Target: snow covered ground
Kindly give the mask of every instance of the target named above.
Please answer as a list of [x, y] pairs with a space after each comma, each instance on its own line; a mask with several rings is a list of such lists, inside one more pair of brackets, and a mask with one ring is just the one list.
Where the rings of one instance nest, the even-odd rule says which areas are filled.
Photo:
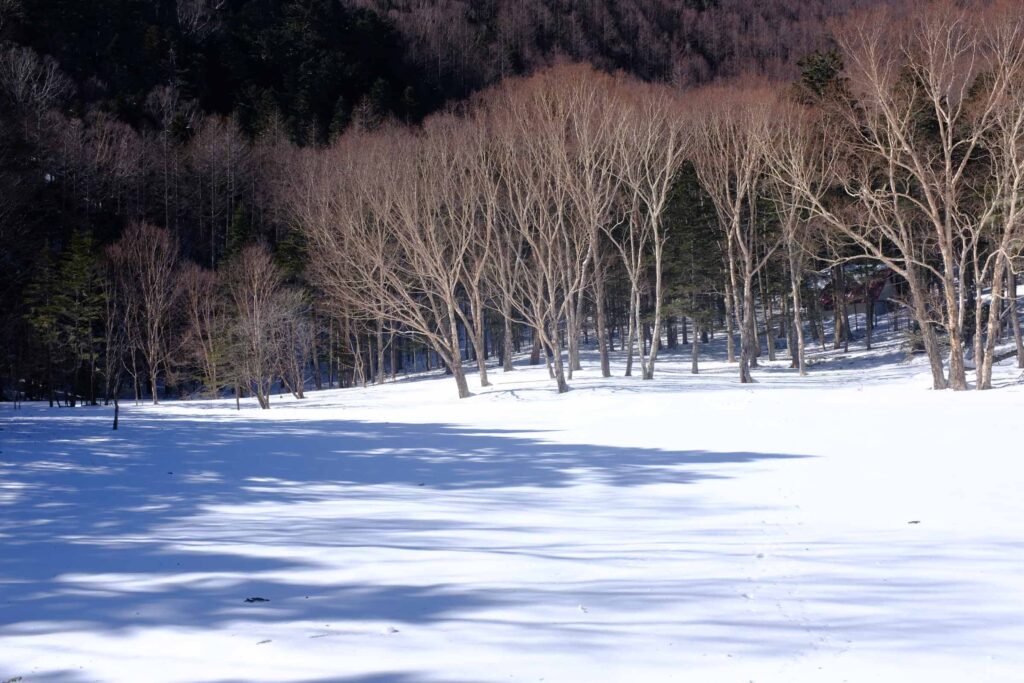
[[1019, 427], [1024, 408], [1020, 371], [1007, 365], [997, 369], [998, 390], [984, 393], [931, 392], [926, 368], [891, 347], [821, 358], [803, 380], [781, 362], [757, 371], [758, 385], [737, 385], [734, 368], [713, 361], [691, 377], [685, 353], [661, 363], [656, 381], [599, 377], [590, 361], [565, 396], [556, 394], [542, 367], [493, 374], [496, 385], [460, 402], [450, 378], [415, 380], [366, 389], [318, 392], [305, 401], [279, 400], [269, 412], [227, 401], [128, 407], [115, 434], [106, 408], [0, 407], [0, 681], [341, 681], [367, 683], [534, 681], [816, 681], [1023, 681], [1024, 675], [1024, 466]]

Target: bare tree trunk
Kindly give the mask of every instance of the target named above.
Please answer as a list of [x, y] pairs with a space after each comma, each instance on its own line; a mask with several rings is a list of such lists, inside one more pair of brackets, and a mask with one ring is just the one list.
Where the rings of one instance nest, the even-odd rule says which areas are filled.
[[89, 397], [90, 405], [94, 406], [98, 405], [96, 398], [96, 384], [95, 380], [96, 370], [96, 356], [94, 347], [90, 346], [90, 364], [89, 387]]
[[393, 331], [389, 336], [388, 348], [390, 353], [390, 374], [392, 382], [397, 380], [397, 358], [396, 337]]
[[567, 318], [567, 328], [570, 368], [569, 378], [571, 379], [573, 371], [582, 371], [579, 347], [581, 332], [581, 328], [584, 311], [583, 309], [585, 300], [581, 293], [576, 295], [576, 307], [570, 305]]
[[631, 289], [630, 298], [630, 307], [627, 315], [628, 321], [628, 329], [625, 341], [625, 346], [627, 353], [627, 358], [624, 376], [632, 376], [632, 370], [634, 355], [634, 343], [638, 332], [635, 327], [634, 304], [635, 291]]
[[312, 336], [311, 351], [311, 356], [314, 378], [314, 388], [318, 391], [323, 388], [321, 364], [320, 363], [320, 329], [318, 324], [318, 320], [315, 307], [311, 311]]
[[543, 342], [542, 344], [544, 355], [546, 368], [550, 379], [555, 379], [555, 372], [553, 362], [553, 353], [551, 345], [547, 342]]
[[295, 397], [298, 398], [298, 394], [296, 390], [295, 385], [289, 378], [290, 371], [283, 371], [281, 375], [281, 381], [284, 389], [290, 393]]
[[975, 332], [974, 346], [975, 352], [976, 382], [976, 389], [981, 390], [992, 389], [992, 371], [996, 344], [999, 336], [1000, 320], [1002, 308], [1001, 301], [1001, 294], [1003, 290], [1004, 260], [1000, 258], [994, 263], [991, 287], [991, 296], [988, 311], [985, 339], [983, 344], [981, 322], [983, 309], [981, 297], [982, 293], [982, 284], [980, 280], [976, 281]]
[[1001, 327], [1002, 301], [1002, 284], [997, 285], [999, 264], [995, 264], [991, 283], [992, 294], [987, 317], [984, 313], [985, 309], [983, 295], [984, 283], [983, 278], [979, 272], [978, 264], [975, 260], [973, 278], [973, 334], [970, 342], [973, 355], [977, 390], [985, 388], [984, 383], [985, 357], [988, 353], [990, 323], [993, 313], [997, 316], [995, 341], [998, 341], [999, 333]]
[[790, 313], [791, 307], [788, 296], [784, 295], [780, 297], [781, 311], [780, 336], [784, 336], [787, 350], [790, 356], [790, 369], [797, 369], [799, 365], [798, 360], [798, 352], [796, 348], [796, 342], [795, 331]]
[[642, 322], [641, 309], [641, 298], [638, 290], [634, 289], [635, 294], [634, 296], [633, 321], [634, 335], [637, 341], [637, 356], [640, 364], [641, 378], [645, 378], [647, 373], [647, 348], [646, 325]]
[[159, 404], [157, 388], [157, 372], [156, 365], [153, 363], [149, 370], [150, 388], [151, 389], [152, 403], [155, 405]]
[[540, 337], [537, 331], [533, 330], [532, 338], [531, 353], [529, 363], [531, 366], [540, 365], [541, 345]]
[[576, 332], [574, 305], [571, 301], [566, 304], [565, 332], [566, 338], [564, 341], [567, 351], [567, 379], [572, 380], [576, 361], [576, 345], [578, 342], [578, 336]]
[[752, 290], [753, 282], [753, 274], [748, 271], [744, 276], [743, 289], [743, 300], [742, 304], [743, 314], [741, 336], [740, 383], [753, 383], [753, 378], [749, 370], [756, 362], [756, 350], [754, 346], [757, 342], [755, 337], [756, 319], [754, 307], [754, 299]]
[[870, 293], [870, 281], [865, 286], [865, 312], [866, 334], [866, 350], [871, 350], [873, 342], [873, 338], [875, 322], [875, 316], [874, 311], [875, 305], [875, 301]]
[[834, 328], [833, 349], [837, 350], [841, 348], [843, 340], [847, 335], [847, 331], [844, 324], [845, 316], [842, 311], [843, 303], [845, 300], [845, 285], [841, 266], [833, 266], [832, 271], [833, 299], [833, 308]]
[[939, 346], [934, 327], [929, 318], [926, 301], [926, 296], [923, 285], [918, 280], [919, 276], [912, 271], [908, 284], [910, 290], [913, 308], [912, 312], [919, 325], [923, 343], [929, 362], [933, 380], [933, 389], [942, 390], [948, 387]]
[[513, 358], [513, 347], [514, 343], [513, 336], [511, 303], [504, 303], [502, 315], [504, 328], [503, 351], [503, 372], [509, 372], [514, 371]]
[[700, 338], [698, 334], [698, 324], [695, 318], [691, 345], [691, 374], [699, 374], [699, 368], [698, 363], [699, 355]]
[[760, 295], [764, 329], [764, 334], [768, 357], [769, 361], [776, 361], [773, 327], [774, 327], [773, 306], [770, 298], [761, 288]]
[[455, 304], [448, 302], [449, 330], [449, 349], [447, 363], [456, 381], [458, 393], [460, 399], [471, 396], [461, 360], [461, 350], [458, 332], [458, 326], [456, 317]]
[[734, 322], [732, 286], [729, 278], [725, 282], [726, 292], [724, 297], [725, 303], [726, 342], [727, 358], [727, 363], [732, 363], [736, 362], [734, 343]]
[[[334, 384], [336, 363], [335, 326], [335, 322], [333, 318], [328, 318], [328, 388], [333, 390]], [[340, 376], [339, 378], [339, 387], [340, 385]]]
[[605, 307], [604, 275], [603, 268], [595, 268], [594, 292], [595, 296], [596, 327], [595, 332], [597, 339], [602, 377], [607, 378], [611, 376]]
[[663, 288], [662, 283], [662, 249], [661, 244], [657, 243], [655, 249], [655, 296], [651, 337], [651, 349], [647, 364], [642, 379], [649, 380], [653, 379], [657, 357], [661, 346], [661, 337]]
[[374, 371], [374, 380], [376, 384], [381, 384], [385, 383], [386, 377], [384, 369], [386, 350], [384, 342], [384, 322], [382, 318], [378, 318], [376, 330], [376, 361]]
[[1010, 271], [1007, 281], [1008, 285], [1008, 294], [1007, 298], [1010, 304], [1010, 320], [1015, 343], [1018, 368], [1024, 368], [1024, 338], [1022, 338], [1022, 333], [1018, 307], [1017, 284], [1016, 272]]
[[807, 306], [807, 311], [810, 318], [810, 326], [812, 331], [812, 335], [819, 344], [823, 352], [827, 350], [826, 341], [825, 341], [823, 313], [819, 296], [812, 295]]
[[451, 369], [457, 385], [457, 390], [460, 398], [466, 398], [472, 395], [469, 390], [468, 383], [466, 379], [464, 369], [461, 362], [461, 358], [457, 358], [454, 362], [450, 364]]
[[957, 321], [952, 320], [960, 315], [954, 312], [960, 309], [956, 299], [956, 293], [953, 285], [949, 285], [943, 288], [946, 295], [947, 315], [949, 319], [947, 326], [948, 338], [950, 347], [949, 352], [949, 374], [948, 385], [955, 391], [967, 390], [966, 369], [964, 361], [963, 334], [962, 325]]
[[[135, 406], [141, 402], [141, 389], [135, 352], [132, 350], [132, 374]], [[50, 383], [50, 394], [51, 398], [50, 402], [51, 408], [53, 403], [52, 392], [52, 380]]]
[[559, 326], [556, 318], [551, 324], [552, 334], [552, 348], [555, 380], [556, 380], [558, 393], [566, 393], [569, 389], [565, 376], [561, 350], [561, 343]]
[[796, 269], [791, 265], [790, 271], [791, 275], [791, 292], [793, 304], [793, 324], [796, 336], [796, 348], [790, 351], [796, 361], [800, 376], [806, 376], [805, 345], [802, 316], [802, 307], [800, 281], [799, 274], [795, 272]]
[[353, 352], [353, 361], [354, 381], [364, 387], [366, 386], [367, 380], [360, 340], [360, 335], [357, 330], [352, 336], [354, 341]]
[[485, 343], [484, 318], [484, 308], [482, 302], [478, 300], [471, 303], [472, 333], [468, 335], [473, 348], [476, 360], [481, 388], [491, 386], [487, 373]]

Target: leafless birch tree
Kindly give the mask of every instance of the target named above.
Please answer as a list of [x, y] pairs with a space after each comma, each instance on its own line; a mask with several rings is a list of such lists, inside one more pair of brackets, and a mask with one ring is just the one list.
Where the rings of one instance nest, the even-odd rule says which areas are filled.
[[765, 87], [713, 86], [692, 95], [693, 150], [691, 159], [700, 182], [712, 200], [725, 238], [730, 288], [740, 322], [741, 349], [740, 360], [740, 382], [753, 382], [749, 369], [757, 356], [754, 279], [778, 245], [774, 243], [764, 250], [758, 247], [760, 236], [753, 209], [761, 191], [767, 160], [763, 141], [769, 138], [771, 121], [777, 110], [775, 94]]
[[122, 282], [122, 289], [130, 307], [137, 313], [126, 322], [134, 327], [131, 334], [143, 356], [147, 367], [153, 404], [158, 403], [158, 381], [160, 370], [164, 368], [171, 351], [171, 322], [180, 294], [177, 270], [178, 262], [178, 247], [168, 230], [144, 223], [130, 225], [121, 238], [111, 249], [110, 253]]

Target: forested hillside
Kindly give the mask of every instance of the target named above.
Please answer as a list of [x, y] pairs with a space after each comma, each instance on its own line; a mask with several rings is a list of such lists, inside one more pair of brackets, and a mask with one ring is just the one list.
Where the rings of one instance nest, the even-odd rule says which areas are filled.
[[851, 342], [851, 309], [876, 307], [884, 279], [899, 291], [884, 305], [903, 314], [911, 348], [928, 355], [935, 387], [967, 388], [967, 362], [979, 364], [978, 388], [986, 388], [996, 347], [1011, 334], [1024, 364], [1015, 288], [1021, 242], [1016, 200], [1021, 16], [1014, 2], [992, 2], [973, 12], [949, 2], [672, 0], [491, 2], [348, 0], [115, 0], [6, 0], [0, 4], [0, 369], [1, 395], [90, 402], [117, 394], [126, 371], [136, 394], [269, 393], [271, 387], [380, 381], [401, 371], [445, 367], [469, 395], [461, 364], [474, 359], [486, 387], [486, 360], [500, 350], [505, 362], [526, 343], [536, 363], [545, 354], [561, 391], [579, 363], [579, 345], [597, 344], [605, 373], [610, 349], [625, 349], [649, 379], [660, 348], [724, 332], [743, 381], [780, 338], [802, 374], [805, 336], [823, 343], [828, 316], [837, 348]]
[[[282, 153], [292, 145], [321, 145], [353, 126], [372, 129], [388, 118], [411, 122], [498, 79], [565, 59], [590, 61], [598, 66], [681, 85], [743, 70], [793, 76], [795, 58], [824, 43], [823, 17], [855, 3], [646, 0], [638, 2], [382, 2], [359, 0], [4, 0], [0, 5], [0, 321], [4, 386], [20, 377], [30, 386], [54, 383], [51, 354], [66, 356], [66, 334], [54, 330], [53, 290], [77, 287], [63, 262], [95, 258], [134, 221], [170, 228], [184, 255], [211, 268], [246, 243], [267, 239], [289, 263], [293, 277], [303, 269], [286, 243], [291, 229], [274, 204]], [[95, 359], [60, 358], [63, 369]], [[98, 293], [91, 314], [98, 316]]]
[[445, 96], [460, 95], [508, 76], [549, 64], [560, 58], [591, 63], [599, 68], [625, 71], [644, 79], [666, 81], [683, 87], [719, 77], [755, 73], [784, 78], [794, 78], [797, 59], [825, 45], [827, 20], [863, 6], [878, 4], [878, 0], [572, 0], [525, 0], [521, 2], [454, 0], [421, 3], [414, 0], [348, 0], [388, 18], [403, 37], [407, 58], [421, 69], [434, 91]]

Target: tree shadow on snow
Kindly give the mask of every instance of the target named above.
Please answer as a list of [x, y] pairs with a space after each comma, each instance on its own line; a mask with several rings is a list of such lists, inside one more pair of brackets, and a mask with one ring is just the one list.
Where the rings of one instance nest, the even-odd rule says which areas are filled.
[[[399, 672], [389, 672], [373, 674], [351, 676], [309, 679], [292, 679], [289, 683], [441, 683], [437, 679], [424, 677], [415, 673]], [[95, 683], [96, 678], [78, 671], [66, 670], [56, 670], [52, 671], [29, 673], [10, 679], [25, 683]], [[203, 681], [203, 683], [259, 683], [259, 679], [248, 678], [210, 681]], [[459, 683], [461, 682], [446, 678], [444, 683]]]
[[[230, 515], [202, 514], [214, 506], [291, 506], [346, 498], [370, 500], [400, 493], [421, 501], [441, 492], [478, 492], [489, 496], [514, 487], [566, 488], [582, 477], [618, 488], [660, 483], [683, 484], [724, 475], [707, 470], [720, 466], [799, 456], [776, 454], [673, 451], [548, 443], [528, 436], [462, 429], [443, 424], [366, 423], [353, 421], [294, 421], [181, 418], [127, 412], [119, 432], [111, 432], [105, 415], [87, 411], [63, 413], [58, 418], [30, 405], [21, 416], [6, 420], [0, 440], [0, 634], [52, 633], [75, 628], [125, 629], [145, 625], [209, 626], [236, 620], [274, 621], [299, 619], [325, 623], [360, 620], [426, 623], [494, 603], [495, 597], [450, 585], [302, 585], [291, 578], [265, 578], [317, 566], [314, 558], [261, 555], [251, 549], [267, 542], [288, 545], [293, 537], [306, 546], [332, 540], [327, 549], [350, 549], [355, 556], [368, 543], [387, 547], [387, 536], [436, 531], [437, 522], [407, 518], [320, 519], [289, 511], [259, 527], [233, 528]], [[267, 597], [270, 602], [244, 603], [247, 597]], [[481, 529], [467, 519], [464, 528]], [[493, 552], [529, 552], [496, 548]]]
[[[471, 583], [330, 581], [316, 571], [368, 565], [374, 551], [468, 552], [533, 556], [555, 561], [634, 561], [627, 548], [557, 544], [516, 516], [523, 501], [586, 481], [621, 488], [741, 476], [748, 465], [803, 456], [767, 453], [680, 451], [549, 443], [542, 433], [484, 432], [447, 425], [284, 420], [183, 417], [127, 411], [121, 431], [110, 433], [107, 415], [92, 411], [51, 412], [31, 405], [0, 427], [0, 638], [84, 630], [115, 637], [153, 626], [200, 631], [240, 622], [265, 626], [270, 638], [275, 624], [310, 623], [309, 638], [350, 633], [361, 624], [375, 634], [382, 624], [427, 625], [450, 620], [480, 620], [513, 605], [566, 605], [565, 619], [504, 623], [568, 650], [600, 647], [645, 618], [645, 626], [664, 635], [702, 633], [709, 642], [728, 643], [739, 651], [800, 652], [809, 634], [858, 633], [880, 647], [977, 647], [977, 637], [1013, 616], [978, 611], [974, 583], [918, 578], [924, 567], [949, 564], [961, 555], [977, 563], [1012, 562], [1023, 549], [951, 548], [932, 542], [879, 546], [868, 543], [837, 546], [821, 568], [801, 563], [804, 573], [772, 578], [779, 601], [799, 590], [811, 604], [847, 606], [849, 611], [826, 622], [751, 615], [739, 587], [747, 585], [758, 529], [708, 526], [703, 533], [716, 538], [716, 553], [730, 552], [736, 575], [636, 581], [636, 577], [523, 585], [502, 591]], [[472, 499], [509, 510], [501, 521], [416, 518], [415, 511], [437, 499]], [[8, 670], [18, 662], [0, 661], [0, 676], [68, 683], [89, 680], [73, 670], [42, 673]], [[691, 620], [659, 623], [653, 615], [664, 604], [714, 607]], [[338, 680], [354, 683], [430, 683], [425, 673], [392, 672]], [[338, 501], [371, 506], [350, 518], [323, 502]], [[701, 514], [701, 501], [682, 501], [672, 512]], [[807, 540], [775, 551], [799, 560]], [[890, 576], [864, 577], [861, 566], [885, 567]], [[574, 606], [578, 603], [602, 606], [585, 618]]]

